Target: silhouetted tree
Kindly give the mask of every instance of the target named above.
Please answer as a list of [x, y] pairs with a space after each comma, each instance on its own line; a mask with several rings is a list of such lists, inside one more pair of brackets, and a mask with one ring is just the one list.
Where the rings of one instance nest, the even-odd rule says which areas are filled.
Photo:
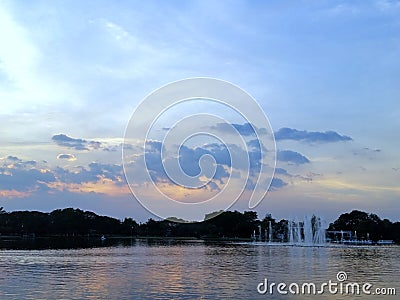
[[382, 221], [376, 214], [368, 214], [368, 213], [356, 210], [351, 211], [353, 212], [342, 214], [335, 222], [330, 224], [328, 230], [343, 230], [348, 231], [357, 232], [357, 237], [362, 239], [366, 239], [368, 238], [375, 241], [381, 239], [394, 239], [394, 235], [392, 233], [393, 225], [390, 221], [386, 219]]

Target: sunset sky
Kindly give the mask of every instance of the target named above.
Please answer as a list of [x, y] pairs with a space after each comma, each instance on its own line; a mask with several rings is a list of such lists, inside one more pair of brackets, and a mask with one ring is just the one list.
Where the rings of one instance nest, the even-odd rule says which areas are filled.
[[[277, 167], [269, 194], [256, 209], [262, 219], [267, 211], [278, 219], [315, 213], [330, 222], [341, 213], [355, 209], [376, 213], [383, 218], [400, 220], [400, 1], [390, 0], [330, 1], [304, 1], [5, 1], [0, 1], [0, 205], [7, 210], [33, 210], [50, 211], [57, 208], [74, 207], [120, 218], [129, 216], [142, 222], [154, 216], [141, 206], [130, 192], [122, 170], [122, 146], [125, 129], [136, 106], [152, 91], [168, 83], [190, 77], [213, 77], [232, 82], [251, 94], [258, 102], [268, 117], [276, 139]], [[190, 161], [197, 158], [196, 150], [218, 155], [217, 162], [220, 168], [215, 183], [225, 183], [228, 164], [221, 149], [210, 143], [201, 148], [186, 148], [183, 159]], [[180, 110], [189, 113], [214, 108], [200, 102], [194, 106], [186, 105]], [[160, 180], [160, 185], [172, 195], [179, 195], [182, 190]], [[235, 127], [246, 137], [247, 122], [234, 120]], [[246, 210], [248, 204], [244, 199], [230, 209]], [[157, 153], [159, 141], [155, 135], [149, 154]], [[164, 176], [154, 167], [155, 176]], [[160, 128], [171, 126], [165, 121]]]

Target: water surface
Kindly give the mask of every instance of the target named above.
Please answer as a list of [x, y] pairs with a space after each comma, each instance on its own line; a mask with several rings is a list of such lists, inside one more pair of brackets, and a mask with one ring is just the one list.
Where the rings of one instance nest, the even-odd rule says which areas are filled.
[[[371, 283], [374, 287], [395, 287], [400, 294], [399, 276], [400, 262], [400, 246], [319, 247], [297, 247], [281, 245], [264, 245], [224, 243], [209, 243], [201, 241], [153, 241], [127, 239], [110, 241], [102, 245], [98, 243], [87, 248], [69, 249], [6, 249], [0, 250], [0, 299], [241, 299], [308, 299], [313, 296], [304, 295], [279, 295], [276, 291], [272, 294], [259, 295], [256, 286], [266, 278], [271, 282], [299, 283], [312, 282], [319, 284], [331, 280], [337, 282], [336, 274], [341, 271], [346, 272], [348, 278], [346, 282]], [[317, 294], [314, 299], [360, 299], [362, 296]], [[375, 296], [364, 296], [371, 299], [398, 299], [398, 296]]]

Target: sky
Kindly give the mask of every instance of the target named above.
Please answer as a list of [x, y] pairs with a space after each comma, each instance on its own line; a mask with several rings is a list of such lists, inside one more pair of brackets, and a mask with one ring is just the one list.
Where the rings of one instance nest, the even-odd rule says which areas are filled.
[[[211, 77], [231, 82], [253, 96], [267, 116], [276, 141], [276, 169], [268, 194], [255, 209], [261, 219], [267, 212], [279, 219], [315, 213], [331, 222], [342, 213], [357, 209], [378, 214], [393, 221], [400, 219], [400, 138], [400, 1], [389, 0], [335, 1], [307, 1], [0, 1], [0, 203], [7, 211], [20, 210], [50, 211], [57, 208], [73, 207], [119, 218], [132, 217], [140, 222], [155, 217], [133, 197], [123, 172], [122, 151], [125, 131], [135, 109], [147, 95], [168, 83], [191, 77]], [[183, 170], [193, 177], [199, 173], [198, 159], [205, 154], [214, 157], [215, 173], [207, 188], [192, 190], [190, 195], [166, 179], [159, 156], [163, 133], [180, 117], [200, 112], [220, 112], [233, 128], [244, 136], [246, 145], [250, 145], [255, 132], [248, 132], [249, 122], [204, 100], [194, 103], [188, 102], [160, 119], [152, 136], [146, 143], [147, 162], [155, 184], [170, 195], [195, 199], [219, 192], [230, 176], [241, 177], [240, 167], [232, 169], [225, 149], [214, 140], [202, 140], [183, 146], [179, 155]], [[257, 172], [260, 164], [259, 148], [253, 147], [249, 154], [251, 172]], [[242, 198], [229, 209], [248, 210], [247, 192], [251, 192], [252, 185], [248, 184]], [[212, 129], [222, 134], [226, 128], [216, 121]], [[134, 188], [146, 190], [147, 182], [138, 180]], [[190, 128], [196, 131], [200, 125], [193, 123]], [[137, 177], [144, 171], [135, 169]], [[237, 151], [245, 151], [237, 145]]]

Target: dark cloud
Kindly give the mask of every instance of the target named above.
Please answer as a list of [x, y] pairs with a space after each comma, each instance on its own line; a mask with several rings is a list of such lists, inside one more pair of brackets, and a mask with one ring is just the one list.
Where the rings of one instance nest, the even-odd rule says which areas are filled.
[[[268, 189], [268, 191], [275, 191], [284, 187], [288, 184], [283, 180], [277, 177], [273, 177], [273, 178]], [[248, 190], [252, 190], [255, 188], [255, 184], [252, 180], [248, 180], [246, 185], [246, 189]]]
[[[96, 183], [100, 180], [104, 179], [108, 179], [118, 185], [124, 185], [122, 165], [104, 164], [93, 162], [85, 167], [81, 166], [71, 170], [59, 167], [52, 169], [45, 168], [38, 165], [36, 161], [24, 161], [15, 157], [9, 157], [5, 159], [1, 159], [0, 170], [0, 190], [24, 192], [46, 192], [54, 189], [51, 186], [52, 183], [78, 184], [87, 183]], [[70, 156], [65, 154], [65, 158]]]
[[6, 159], [10, 161], [17, 162], [23, 161], [22, 160], [15, 156], [8, 156]]
[[[246, 143], [248, 147], [258, 151], [260, 151], [261, 147], [260, 141], [258, 139], [254, 139], [254, 140], [247, 141]], [[266, 151], [267, 149], [263, 147], [263, 151]]]
[[[183, 173], [192, 177], [196, 177], [200, 175], [202, 171], [199, 164], [201, 158], [208, 155], [213, 157], [216, 165], [210, 168], [216, 172], [208, 174], [206, 169], [203, 169], [205, 177], [213, 176], [212, 182], [223, 184], [230, 175], [229, 169], [232, 168], [231, 155], [241, 158], [242, 157], [249, 156], [250, 170], [249, 168], [250, 176], [257, 176], [261, 168], [261, 154], [258, 141], [249, 152], [236, 145], [231, 144], [227, 146], [219, 143], [215, 143], [205, 144], [199, 147], [189, 147], [184, 145], [180, 147], [178, 155], [178, 161]], [[145, 160], [147, 168], [153, 181], [158, 182], [171, 182], [165, 171], [165, 166], [171, 165], [176, 158], [166, 158], [163, 165], [161, 154], [161, 150], [163, 146], [161, 142], [154, 140], [146, 141], [145, 154]], [[239, 165], [235, 166], [235, 169], [246, 171], [248, 167], [243, 159], [239, 159]], [[179, 181], [180, 172], [170, 174]], [[194, 179], [193, 184], [201, 184]], [[134, 168], [135, 163], [133, 161], [130, 167]], [[248, 184], [247, 187], [250, 188], [252, 184]], [[240, 176], [240, 172], [236, 173]]]
[[84, 139], [72, 138], [64, 134], [57, 134], [52, 137], [52, 139], [57, 145], [70, 148], [74, 148], [76, 150], [89, 150], [87, 147], [88, 142]]
[[95, 149], [100, 149], [102, 145], [102, 143], [97, 141], [92, 141], [88, 142], [89, 147]]
[[[186, 147], [187, 146], [182, 146], [180, 149], [179, 158], [179, 162], [182, 169], [187, 175], [191, 176], [195, 176], [199, 175], [201, 171], [200, 169], [199, 162], [200, 158], [204, 155], [212, 155], [212, 152], [206, 149], [199, 147], [194, 148], [194, 149]], [[217, 163], [219, 163], [218, 160]]]
[[[203, 151], [205, 150], [204, 154], [209, 154], [213, 156], [218, 164], [225, 165], [229, 167], [231, 167], [231, 160], [229, 152], [226, 146], [221, 144], [213, 143], [205, 145], [204, 146], [203, 150], [197, 150], [198, 155], [199, 154]], [[239, 151], [239, 147], [235, 147], [235, 151]]]
[[248, 136], [255, 135], [255, 131], [253, 127], [250, 123], [246, 123], [242, 124], [232, 124], [235, 129], [242, 135], [244, 136]]
[[277, 153], [277, 160], [284, 162], [292, 163], [297, 164], [303, 164], [308, 163], [310, 162], [308, 158], [297, 152], [289, 150], [278, 150]]
[[288, 171], [282, 168], [276, 168], [275, 170], [275, 174], [280, 175], [289, 176], [287, 177], [291, 177], [293, 176], [289, 173], [288, 172]]
[[38, 163], [34, 160], [28, 160], [30, 161], [26, 161], [24, 162], [26, 166], [36, 166], [37, 164]]
[[304, 130], [302, 131], [296, 129], [288, 128], [281, 128], [274, 134], [277, 141], [282, 140], [294, 140], [315, 143], [315, 142], [324, 143], [333, 142], [348, 141], [352, 141], [352, 138], [348, 136], [342, 135], [334, 131], [318, 132], [313, 132]]
[[[209, 155], [213, 157], [217, 165], [217, 170], [213, 178], [221, 181], [225, 178], [230, 177], [225, 168], [232, 168], [231, 155], [235, 155], [237, 157], [249, 156], [250, 172], [252, 174], [260, 170], [261, 162], [261, 153], [256, 150], [247, 152], [236, 145], [228, 145], [229, 149], [223, 144], [211, 143], [213, 144], [208, 144], [195, 148], [181, 147], [181, 150], [179, 154], [179, 161], [182, 168], [189, 176], [194, 176], [200, 173], [199, 159], [204, 155]], [[238, 165], [233, 167], [244, 170], [247, 166], [244, 161], [240, 160]]]
[[[260, 149], [260, 142], [256, 139], [252, 139], [247, 142], [248, 149], [243, 149], [237, 145], [231, 144], [227, 146], [219, 143], [213, 143], [205, 144], [199, 147], [194, 147], [180, 146], [178, 157], [180, 167], [184, 173], [192, 177], [196, 177], [202, 172], [199, 163], [201, 158], [206, 155], [210, 155], [214, 158], [216, 165], [216, 170], [213, 179], [222, 183], [230, 175], [226, 170], [232, 167], [231, 156], [240, 157], [248, 156], [249, 160], [250, 176], [257, 175], [261, 168], [261, 161], [262, 157]], [[146, 142], [145, 153], [145, 161], [151, 177], [155, 181], [170, 181], [165, 171], [161, 156], [161, 152], [163, 145], [160, 141], [154, 140], [150, 140]], [[238, 124], [233, 124], [219, 123], [212, 127], [214, 129], [231, 133], [232, 131], [232, 125], [243, 137], [255, 136], [255, 131], [250, 123]], [[247, 170], [247, 165], [244, 159], [239, 159], [238, 164], [234, 167], [242, 170]], [[166, 158], [164, 164], [171, 164], [174, 158]], [[265, 132], [265, 129], [256, 129], [260, 132]], [[204, 174], [207, 176], [213, 174]]]
[[[226, 172], [224, 166], [230, 167], [231, 163], [229, 153], [224, 146], [216, 144], [210, 144], [200, 147], [190, 148], [186, 146], [181, 146], [179, 153], [179, 164], [185, 174], [193, 177], [198, 176], [201, 172], [199, 162], [201, 157], [205, 155], [209, 155], [213, 156], [217, 164], [213, 179], [222, 183], [225, 178], [229, 177], [229, 173]], [[146, 146], [145, 158], [147, 169], [148, 169], [153, 180], [157, 182], [169, 180], [162, 161], [161, 153], [162, 143], [157, 141], [147, 141]], [[165, 164], [168, 165], [173, 158], [167, 158]]]
[[94, 162], [93, 162], [88, 165], [90, 172], [99, 176], [109, 179], [116, 183], [121, 183], [126, 181], [122, 180], [123, 177], [124, 179], [123, 169], [121, 165], [115, 164], [105, 164]]
[[216, 171], [215, 172], [214, 179], [215, 179], [219, 180], [220, 184], [222, 184], [224, 183], [223, 179], [225, 179], [229, 177], [229, 175], [230, 175], [222, 165], [217, 165]]
[[66, 183], [73, 183], [77, 184], [88, 183], [95, 183], [103, 178], [111, 179], [116, 184], [123, 184], [123, 173], [122, 166], [118, 165], [108, 164], [103, 164], [95, 162], [91, 162], [87, 167], [81, 166], [77, 167], [76, 170], [71, 171], [71, 170], [58, 167], [54, 170], [54, 172], [59, 181]]
[[0, 162], [2, 159], [4, 165], [5, 164], [11, 164], [16, 168], [29, 168], [37, 165], [37, 163], [35, 160], [31, 160], [25, 161], [15, 156], [8, 156], [5, 158], [0, 158]]
[[44, 183], [49, 183], [55, 181], [55, 176], [48, 171], [42, 172], [34, 169], [30, 170], [20, 170], [16, 169], [5, 172], [0, 169], [0, 190], [13, 190], [21, 192], [27, 192], [38, 189], [38, 187]]
[[37, 163], [33, 161], [24, 161], [11, 156], [11, 161], [18, 162], [11, 165], [9, 165], [7, 159], [0, 167], [0, 190], [13, 190], [21, 192], [26, 192], [38, 189], [44, 184], [54, 182], [56, 181], [56, 177], [54, 175], [50, 170], [44, 169], [37, 169], [33, 167]]
[[114, 152], [119, 151], [123, 148], [121, 147], [124, 146], [125, 150], [130, 149], [132, 149], [133, 146], [128, 144], [118, 144], [120, 145], [103, 146], [103, 151], [110, 152]]
[[78, 138], [73, 138], [68, 136], [64, 134], [57, 134], [52, 137], [53, 142], [54, 142], [59, 146], [70, 148], [81, 151], [84, 150], [97, 150], [101, 149], [105, 151], [115, 151], [117, 146], [113, 145], [109, 146], [105, 145], [101, 142], [92, 140], [90, 141], [84, 139]]
[[161, 155], [162, 143], [158, 141], [148, 140], [150, 141], [146, 141], [145, 150], [145, 159], [146, 167], [148, 170], [153, 181], [157, 182], [158, 181], [162, 181], [167, 179], [168, 177], [164, 169]]
[[161, 153], [161, 151], [163, 146], [162, 142], [154, 140], [147, 140], [146, 143], [146, 151], [152, 152], [156, 151], [155, 152]]
[[271, 182], [271, 184], [269, 190], [273, 190], [272, 191], [285, 187], [287, 184], [286, 182], [279, 178], [275, 177], [274, 177]]

